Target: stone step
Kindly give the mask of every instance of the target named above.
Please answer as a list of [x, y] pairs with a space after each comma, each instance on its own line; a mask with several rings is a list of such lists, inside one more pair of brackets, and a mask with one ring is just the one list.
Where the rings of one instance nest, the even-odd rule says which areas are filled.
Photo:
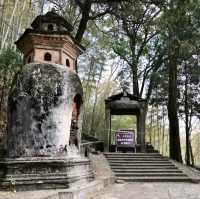
[[118, 152], [114, 153], [104, 153], [105, 156], [116, 156], [114, 157], [119, 156], [123, 156], [121, 157], [128, 156], [136, 156], [134, 157], [143, 156], [141, 157], [148, 156], [156, 156], [163, 157], [158, 153], [121, 153]]
[[121, 173], [123, 172], [119, 173], [117, 173], [119, 172], [115, 173], [117, 177], [135, 177], [139, 176], [143, 177], [152, 176], [163, 176], [161, 177], [168, 176], [166, 177], [173, 176], [178, 176], [176, 177], [180, 176], [184, 176], [187, 177], [185, 174], [181, 173], [173, 173], [167, 172], [163, 173], [165, 172], [160, 173], [156, 173], [149, 171], [148, 173], [144, 172], [146, 173], [131, 173], [133, 172], [127, 173]]
[[148, 172], [156, 173], [167, 173], [165, 172], [172, 173], [181, 173], [183, 172], [175, 168], [173, 169], [169, 168], [171, 169], [142, 169], [138, 168], [138, 169], [131, 168], [119, 169], [120, 168], [114, 169], [115, 168], [111, 169], [117, 174], [118, 173], [134, 173], [132, 174], [137, 173], [150, 173]]
[[146, 159], [148, 158], [144, 159], [134, 159], [132, 158], [128, 159], [122, 158], [124, 159], [120, 158], [122, 159], [118, 158], [117, 159], [115, 158], [111, 158], [113, 159], [107, 158], [109, 161], [110, 162], [123, 162], [121, 161], [126, 162], [169, 162], [168, 159]]
[[168, 160], [166, 161], [170, 160], [168, 158], [154, 157], [105, 157], [109, 160], [129, 160], [127, 161], [132, 160]]
[[106, 158], [111, 159], [167, 159], [169, 158], [157, 156], [106, 156]]
[[124, 166], [118, 165], [115, 165], [111, 166], [111, 169], [120, 169], [124, 170], [128, 169], [141, 170], [145, 170], [143, 171], [148, 170], [152, 170], [163, 169], [167, 170], [168, 169], [177, 169], [174, 165], [168, 166], [162, 166], [164, 165], [160, 166], [151, 166], [147, 165], [143, 166], [138, 165], [128, 166], [130, 165], [126, 166], [126, 165]]
[[186, 182], [190, 181], [186, 174], [185, 174], [174, 165], [168, 158], [164, 157], [157, 153], [108, 153], [105, 155], [109, 163], [111, 168], [115, 174], [118, 180], [121, 180], [129, 182]]
[[132, 156], [134, 155], [130, 156], [132, 155], [125, 156], [127, 155], [122, 156], [124, 155], [112, 156], [114, 155], [108, 155], [110, 156], [106, 156], [106, 158], [124, 158], [128, 159], [141, 158], [139, 159], [144, 158], [148, 158], [161, 159], [159, 158], [164, 159], [162, 158], [167, 159], [165, 157], [157, 156]]
[[154, 157], [107, 157], [108, 160], [129, 160], [127, 161], [132, 160], [168, 160], [168, 158]]
[[191, 181], [188, 177], [182, 176], [168, 176], [170, 177], [164, 176], [165, 177], [161, 176], [145, 176], [147, 177], [143, 176], [142, 177], [136, 176], [138, 177], [119, 177], [116, 179], [128, 182], [191, 182]]
[[171, 166], [174, 165], [170, 162], [162, 162], [164, 163], [160, 162], [109, 162], [110, 166], [120, 166], [118, 165], [123, 166], [153, 166], [158, 167], [167, 166]]
[[156, 164], [165, 164], [172, 165], [172, 163], [167, 161], [147, 161], [143, 160], [145, 161], [109, 161], [111, 165], [114, 164], [125, 164], [130, 165], [131, 164], [132, 165], [133, 164], [137, 165], [140, 164], [138, 165], [142, 164], [140, 165], [147, 164], [145, 165], [149, 164], [147, 165]]

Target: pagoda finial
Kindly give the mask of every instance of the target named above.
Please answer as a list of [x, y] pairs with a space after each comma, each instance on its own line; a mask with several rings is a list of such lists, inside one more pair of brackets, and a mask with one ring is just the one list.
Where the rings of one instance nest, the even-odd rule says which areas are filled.
[[56, 13], [56, 9], [53, 7], [51, 10], [51, 12]]

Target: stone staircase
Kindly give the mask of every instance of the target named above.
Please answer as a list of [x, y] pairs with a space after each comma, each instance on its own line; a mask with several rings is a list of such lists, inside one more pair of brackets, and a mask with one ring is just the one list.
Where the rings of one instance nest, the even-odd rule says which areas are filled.
[[189, 177], [173, 164], [168, 158], [164, 157], [158, 153], [105, 153], [105, 155], [109, 163], [112, 170], [117, 178], [117, 180], [120, 180], [130, 182], [189, 182], [191, 181]]

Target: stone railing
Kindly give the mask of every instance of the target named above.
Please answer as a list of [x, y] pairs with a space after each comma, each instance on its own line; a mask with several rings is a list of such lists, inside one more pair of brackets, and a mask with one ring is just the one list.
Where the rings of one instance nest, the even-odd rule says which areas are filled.
[[97, 151], [103, 152], [104, 150], [104, 142], [102, 141], [88, 141], [90, 142], [85, 142], [81, 143], [80, 150], [81, 154], [84, 154], [84, 156], [88, 157], [89, 153], [99, 152]]

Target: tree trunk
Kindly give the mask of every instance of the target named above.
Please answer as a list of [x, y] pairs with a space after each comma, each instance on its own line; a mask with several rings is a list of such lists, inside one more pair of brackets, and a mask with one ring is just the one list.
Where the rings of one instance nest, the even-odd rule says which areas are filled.
[[164, 150], [165, 140], [165, 118], [164, 105], [162, 108], [162, 154], [164, 154]]
[[152, 124], [153, 126], [152, 121], [153, 123], [152, 118], [152, 110], [151, 108], [150, 117], [150, 144], [152, 144], [152, 129], [153, 131]]
[[1, 14], [0, 27], [0, 36], [1, 34], [0, 39], [0, 47], [2, 45], [3, 37], [3, 31], [4, 21], [3, 23], [4, 15], [5, 5], [4, 4], [4, 0], [2, 0], [1, 3]]
[[132, 76], [133, 90], [133, 94], [139, 97], [139, 91], [138, 76], [138, 67], [136, 61], [136, 48], [135, 50], [136, 46], [135, 37], [137, 36], [133, 35], [132, 37], [134, 38], [130, 38], [130, 45], [132, 57], [132, 66], [131, 64]]
[[19, 0], [16, 0], [14, 6], [11, 16], [9, 22], [6, 32], [1, 45], [1, 49], [5, 48], [4, 47], [9, 33], [12, 22], [17, 8]]
[[189, 119], [189, 115], [188, 98], [188, 78], [187, 69], [186, 62], [184, 67], [185, 77], [185, 90], [184, 94], [185, 98], [184, 106], [185, 116], [185, 124], [186, 140], [186, 152], [185, 157], [186, 165], [190, 165], [191, 161], [190, 160], [190, 136]]
[[190, 139], [189, 145], [190, 151], [191, 165], [192, 166], [194, 166], [194, 158], [192, 146], [191, 141]]
[[153, 143], [155, 150], [156, 148], [156, 139], [155, 126], [155, 116], [154, 107], [153, 109]]
[[135, 65], [133, 66], [132, 67], [132, 77], [133, 89], [133, 93], [134, 95], [139, 97], [139, 88], [138, 81], [137, 70], [137, 66]]
[[[78, 43], [81, 43], [84, 33], [87, 27], [87, 24], [89, 20], [89, 16], [91, 8], [92, 1], [91, 3], [90, 0], [86, 0], [83, 7], [82, 11], [82, 15], [81, 20], [79, 24], [78, 29], [76, 33], [75, 38]], [[77, 60], [75, 63], [75, 70], [78, 74], [78, 69]]]
[[41, 0], [40, 3], [39, 8], [40, 6], [40, 12], [39, 10], [41, 16], [43, 13], [44, 8], [45, 0]]
[[[88, 109], [87, 108], [89, 105], [91, 93], [90, 88], [91, 79], [94, 79], [95, 69], [94, 64], [95, 66], [95, 61], [94, 57], [91, 57], [90, 59], [89, 70], [87, 76], [87, 80], [81, 83], [83, 84], [85, 89], [84, 96], [84, 109]], [[89, 125], [88, 119], [87, 112], [84, 112], [83, 119], [83, 127], [84, 127], [83, 131], [87, 130], [86, 134], [87, 133], [89, 133], [90, 127], [90, 123]]]
[[78, 43], [81, 43], [81, 41], [83, 37], [83, 35], [87, 27], [87, 24], [89, 20], [89, 15], [91, 8], [91, 4], [93, 4], [89, 1], [91, 0], [86, 0], [85, 4], [84, 2], [84, 7], [83, 7], [81, 20], [79, 24], [79, 25], [75, 38]]
[[19, 18], [18, 22], [18, 26], [17, 30], [16, 39], [18, 38], [21, 32], [22, 22], [23, 24], [23, 14], [25, 10], [26, 6], [26, 1], [24, 1], [22, 8], [22, 13], [20, 17]]
[[7, 74], [5, 73], [3, 73], [3, 83], [1, 88], [0, 99], [0, 118], [2, 118], [2, 113], [3, 115], [2, 111], [5, 101], [5, 90], [7, 86], [6, 82], [7, 84]]
[[171, 39], [172, 38], [171, 42], [171, 46], [169, 47], [169, 51], [168, 56], [169, 60], [168, 67], [169, 73], [168, 102], [168, 108], [169, 128], [169, 138], [170, 154], [170, 158], [171, 158], [180, 162], [182, 162], [181, 150], [179, 132], [179, 121], [177, 111], [177, 68], [178, 62], [177, 64], [177, 59], [179, 52], [179, 45], [177, 40], [173, 40], [173, 36], [169, 38]]
[[91, 135], [95, 135], [93, 136], [96, 137], [95, 130], [95, 117], [96, 107], [98, 99], [98, 92], [100, 81], [102, 77], [103, 67], [103, 65], [101, 65], [101, 67], [99, 77], [97, 81], [95, 90], [95, 94], [94, 98], [95, 97], [93, 106], [92, 111], [91, 125], [90, 132]]
[[166, 136], [166, 140], [165, 151], [165, 155], [168, 155], [169, 151], [169, 134], [167, 132]]

